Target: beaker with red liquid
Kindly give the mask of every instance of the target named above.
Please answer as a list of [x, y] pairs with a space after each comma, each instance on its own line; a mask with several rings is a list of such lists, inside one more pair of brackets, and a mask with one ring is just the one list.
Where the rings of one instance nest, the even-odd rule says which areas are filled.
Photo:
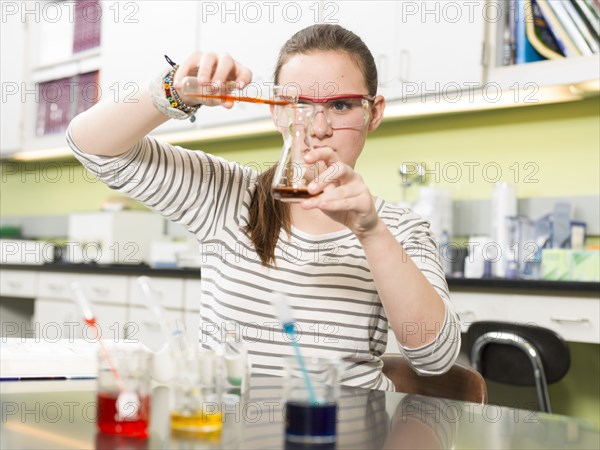
[[[139, 347], [126, 348], [124, 344], [122, 347], [112, 347], [108, 352], [111, 362], [107, 361], [107, 355], [99, 353], [97, 404], [98, 408], [97, 423], [98, 430], [102, 433], [113, 434], [142, 438], [148, 437], [148, 430], [150, 415], [150, 402], [151, 398], [150, 383], [150, 375], [152, 367], [152, 355]], [[115, 368], [118, 375], [119, 380], [115, 376]]]

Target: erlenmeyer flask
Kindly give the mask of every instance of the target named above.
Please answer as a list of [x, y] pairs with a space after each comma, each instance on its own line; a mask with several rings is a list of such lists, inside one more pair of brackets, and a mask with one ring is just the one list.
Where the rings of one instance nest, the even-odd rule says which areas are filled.
[[293, 103], [282, 107], [276, 107], [277, 122], [281, 130], [284, 142], [281, 157], [277, 166], [272, 185], [273, 198], [286, 202], [299, 202], [311, 196], [308, 191], [307, 185], [318, 176], [318, 164], [307, 164], [303, 158], [304, 154], [312, 150], [311, 135], [311, 129], [314, 110], [313, 105]]

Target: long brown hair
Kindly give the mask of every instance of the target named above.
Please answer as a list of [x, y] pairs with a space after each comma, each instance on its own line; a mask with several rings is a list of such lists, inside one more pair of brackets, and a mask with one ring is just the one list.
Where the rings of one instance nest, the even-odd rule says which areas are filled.
[[[369, 95], [377, 95], [377, 69], [372, 55], [365, 43], [354, 33], [338, 25], [318, 24], [303, 29], [292, 36], [281, 48], [274, 73], [275, 84], [279, 83], [279, 74], [284, 64], [293, 56], [299, 54], [305, 54], [316, 51], [339, 51], [344, 52], [358, 64], [365, 80]], [[246, 231], [263, 265], [271, 267], [275, 265], [275, 247], [282, 227], [289, 237], [291, 233], [291, 219], [289, 205], [274, 199], [271, 192], [271, 187], [276, 167], [273, 167], [259, 175], [255, 192], [252, 198], [249, 211], [249, 222]]]

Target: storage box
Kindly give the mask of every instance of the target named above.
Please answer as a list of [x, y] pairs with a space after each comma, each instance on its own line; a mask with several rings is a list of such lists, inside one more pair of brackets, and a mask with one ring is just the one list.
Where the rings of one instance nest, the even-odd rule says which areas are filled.
[[151, 242], [163, 238], [164, 219], [156, 213], [141, 211], [102, 211], [100, 212], [72, 213], [69, 217], [69, 241], [66, 246], [64, 259], [68, 262], [77, 263], [123, 264], [133, 264], [148, 263], [150, 246]]
[[575, 281], [600, 282], [600, 251], [594, 250], [543, 249], [542, 254], [541, 275], [543, 280], [566, 281]]

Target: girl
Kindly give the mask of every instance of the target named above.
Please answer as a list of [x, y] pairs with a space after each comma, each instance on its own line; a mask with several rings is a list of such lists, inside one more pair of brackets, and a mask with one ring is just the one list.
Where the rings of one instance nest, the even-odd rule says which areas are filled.
[[[338, 25], [314, 25], [296, 33], [281, 49], [274, 74], [275, 84], [299, 86], [305, 102], [316, 105], [311, 137], [315, 149], [305, 155], [306, 162], [327, 168], [308, 187], [314, 197], [292, 205], [274, 200], [270, 189], [274, 168], [260, 174], [200, 151], [191, 151], [162, 142], [146, 134], [170, 118], [188, 118], [199, 106], [231, 108], [234, 104], [213, 99], [191, 98], [177, 92], [183, 78], [190, 74], [224, 94], [226, 82], [235, 82], [242, 88], [252, 81], [251, 71], [226, 54], [195, 52], [177, 67], [140, 92], [135, 103], [100, 103], [72, 120], [66, 137], [77, 158], [108, 186], [138, 200], [165, 217], [186, 227], [199, 241], [202, 254], [202, 344], [212, 349], [218, 344], [221, 325], [232, 320], [241, 324], [254, 371], [281, 375], [283, 357], [294, 353], [282, 333], [270, 301], [273, 291], [287, 294], [299, 328], [299, 342], [306, 356], [340, 357], [344, 365], [343, 384], [389, 390], [395, 389], [391, 381], [382, 374], [381, 354], [386, 350], [388, 326], [393, 329], [401, 349], [413, 368], [422, 375], [442, 373], [454, 363], [460, 347], [460, 329], [438, 258], [437, 246], [426, 222], [407, 209], [401, 209], [371, 195], [360, 175], [354, 169], [368, 133], [381, 125], [386, 100], [377, 94], [377, 70], [370, 51], [359, 37]], [[315, 86], [332, 86], [336, 88], [335, 98], [314, 98]], [[357, 107], [364, 120], [344, 125], [338, 119], [340, 110], [357, 115]]]

